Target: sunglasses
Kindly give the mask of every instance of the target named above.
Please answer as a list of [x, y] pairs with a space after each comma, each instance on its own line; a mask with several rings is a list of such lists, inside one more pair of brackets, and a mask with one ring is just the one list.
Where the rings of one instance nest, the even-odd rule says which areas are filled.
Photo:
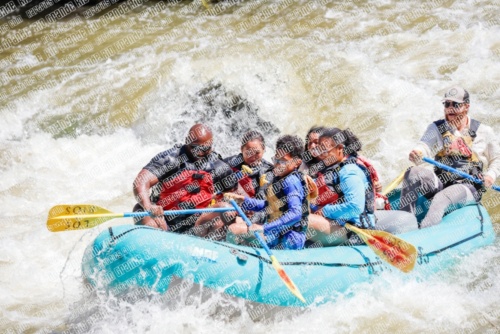
[[447, 101], [443, 102], [443, 104], [445, 108], [450, 108], [448, 107], [453, 106], [453, 108], [458, 108], [462, 106], [463, 104], [464, 103], [460, 103], [452, 101]]
[[193, 144], [189, 144], [190, 148], [196, 151], [208, 152], [209, 151], [213, 148], [212, 147], [211, 145], [205, 145]]
[[276, 164], [274, 165], [278, 164], [283, 165], [288, 163], [290, 161], [282, 159], [277, 159], [274, 157], [272, 157], [272, 160], [273, 164]]

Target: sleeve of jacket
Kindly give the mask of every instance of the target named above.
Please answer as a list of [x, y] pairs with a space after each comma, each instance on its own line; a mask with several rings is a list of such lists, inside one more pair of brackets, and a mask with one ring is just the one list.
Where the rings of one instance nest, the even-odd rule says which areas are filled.
[[443, 145], [442, 137], [437, 127], [433, 122], [427, 128], [425, 132], [418, 143], [413, 149], [421, 151], [425, 157], [433, 158], [438, 151], [442, 149]]
[[245, 197], [245, 198], [241, 206], [243, 210], [252, 211], [259, 211], [263, 210], [266, 206], [267, 202], [264, 200], [257, 199], [255, 198]]
[[485, 146], [484, 155], [487, 161], [487, 169], [485, 169], [485, 175], [489, 175], [495, 180], [500, 174], [500, 150], [498, 142], [496, 139], [496, 135], [491, 127], [483, 125], [480, 125], [478, 132], [478, 136], [481, 135], [486, 143]]
[[151, 160], [146, 166], [142, 167], [150, 172], [160, 180], [166, 175], [170, 172], [179, 168], [179, 160], [175, 156], [176, 150], [178, 150], [178, 147], [174, 147], [174, 148], [161, 152], [151, 159]]
[[289, 227], [297, 223], [301, 219], [302, 215], [302, 202], [305, 196], [304, 190], [301, 182], [299, 178], [295, 174], [287, 177], [284, 182], [284, 192], [288, 206], [288, 210], [281, 217], [274, 221], [264, 225], [264, 234], [270, 234], [275, 233], [284, 228]]

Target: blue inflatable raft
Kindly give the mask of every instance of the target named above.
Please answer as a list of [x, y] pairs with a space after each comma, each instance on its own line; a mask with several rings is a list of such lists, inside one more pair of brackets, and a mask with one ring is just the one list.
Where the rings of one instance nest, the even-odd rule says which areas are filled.
[[[191, 287], [230, 297], [241, 298], [261, 305], [291, 307], [306, 306], [289, 292], [273, 268], [264, 250], [211, 241], [191, 236], [176, 234], [142, 226], [124, 225], [109, 228], [101, 233], [86, 249], [82, 264], [84, 277], [94, 286], [102, 286], [117, 293], [137, 288], [162, 295], [175, 295], [183, 284], [189, 282]], [[397, 271], [380, 260], [367, 245], [304, 249], [300, 251], [274, 251], [275, 255], [302, 293], [308, 305], [319, 304], [334, 300], [336, 296], [347, 291], [354, 284], [370, 280], [376, 274], [385, 270]], [[439, 225], [398, 235], [417, 247], [419, 254], [414, 271], [408, 274], [396, 273], [400, 275], [414, 275], [431, 274], [452, 264], [459, 255], [469, 254], [472, 250], [493, 243], [495, 236], [489, 216], [481, 205], [470, 205], [448, 214]]]

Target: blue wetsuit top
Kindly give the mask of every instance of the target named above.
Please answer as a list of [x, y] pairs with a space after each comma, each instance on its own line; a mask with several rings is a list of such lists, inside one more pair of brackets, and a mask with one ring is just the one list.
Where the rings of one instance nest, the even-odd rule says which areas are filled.
[[[301, 231], [289, 230], [301, 220], [302, 216], [302, 204], [306, 195], [299, 177], [295, 174], [289, 174], [282, 182], [283, 189], [289, 209], [280, 217], [272, 222], [267, 223], [263, 226], [266, 239], [269, 246], [273, 248], [282, 242], [284, 249], [303, 249], [305, 242], [305, 231]], [[242, 207], [246, 210], [255, 211], [262, 211], [266, 206], [268, 201], [245, 197]], [[282, 235], [281, 231], [288, 230], [287, 232]]]

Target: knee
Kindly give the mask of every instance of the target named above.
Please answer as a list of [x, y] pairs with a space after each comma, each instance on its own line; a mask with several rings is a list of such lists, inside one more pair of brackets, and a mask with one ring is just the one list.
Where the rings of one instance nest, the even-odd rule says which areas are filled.
[[237, 216], [237, 213], [235, 212], [223, 212], [221, 216], [220, 217], [223, 224], [227, 226], [232, 224], [234, 223]]
[[143, 212], [144, 210], [140, 204], [139, 203], [135, 203], [137, 204], [133, 207], [132, 211], [135, 212]]
[[470, 199], [474, 199], [471, 193], [465, 186], [461, 185], [453, 185], [448, 187], [441, 191], [434, 197], [433, 202], [436, 201], [441, 202], [445, 205], [463, 205]]
[[434, 206], [446, 206], [450, 204], [451, 204], [450, 198], [449, 197], [446, 193], [445, 191], [440, 191], [434, 196], [431, 202], [431, 207]]
[[223, 221], [220, 217], [216, 217], [211, 221], [211, 225], [212, 229], [220, 229], [224, 227], [225, 225]]
[[427, 173], [428, 173], [428, 170], [421, 166], [413, 166], [415, 167], [411, 167], [407, 173], [405, 179], [411, 181], [409, 182], [413, 183], [419, 180]]

